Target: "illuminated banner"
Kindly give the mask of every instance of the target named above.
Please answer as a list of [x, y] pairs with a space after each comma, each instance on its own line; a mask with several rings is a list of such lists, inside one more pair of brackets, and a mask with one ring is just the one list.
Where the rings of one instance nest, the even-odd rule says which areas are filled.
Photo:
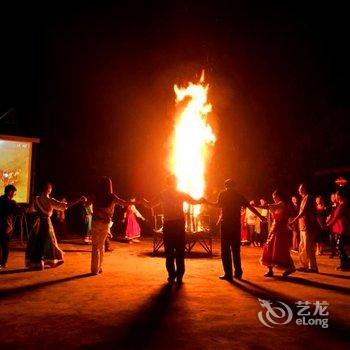
[[15, 200], [20, 203], [28, 203], [30, 195], [31, 175], [32, 145], [33, 142], [38, 142], [38, 139], [32, 139], [0, 135], [0, 190], [3, 195], [5, 186], [12, 184], [17, 188], [17, 193]]

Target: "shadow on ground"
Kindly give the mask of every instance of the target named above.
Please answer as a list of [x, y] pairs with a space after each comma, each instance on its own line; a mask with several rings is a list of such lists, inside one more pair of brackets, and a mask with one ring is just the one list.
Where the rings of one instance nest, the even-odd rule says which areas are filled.
[[346, 294], [350, 294], [350, 288], [344, 287], [341, 286], [328, 284], [316, 281], [314, 281], [302, 278], [302, 277], [289, 276], [287, 277], [275, 277], [275, 279], [294, 283], [317, 288], [323, 289], [330, 290]]
[[[14, 288], [7, 289], [0, 291], [0, 299], [3, 299], [23, 294], [37, 290], [43, 288], [61, 283], [67, 282], [79, 279], [94, 276], [90, 273], [85, 273], [87, 274], [81, 274], [55, 280], [42, 282], [34, 284], [22, 286]], [[26, 270], [29, 271], [31, 270]]]
[[71, 249], [63, 249], [63, 250], [66, 254], [67, 252], [70, 253], [91, 253], [91, 249], [89, 250], [72, 249]]
[[[269, 289], [255, 283], [243, 279], [241, 280], [237, 280], [230, 282], [234, 288], [238, 288], [243, 291], [259, 299], [285, 302], [283, 303], [287, 304], [292, 309], [294, 317], [299, 310], [296, 306], [296, 302], [300, 300], [298, 300], [285, 295], [274, 290]], [[335, 337], [344, 342], [348, 341], [348, 336], [350, 328], [337, 321], [333, 319], [329, 323], [329, 328], [311, 327], [309, 329], [314, 332], [318, 334], [319, 332], [319, 337], [324, 337], [325, 333], [331, 337]], [[312, 287], [318, 288], [316, 285]]]
[[[122, 327], [110, 328], [110, 336], [102, 342], [86, 346], [83, 348], [92, 349], [127, 349], [150, 348], [151, 344], [158, 340], [162, 333], [169, 334], [168, 320], [176, 318], [178, 310], [174, 309], [174, 305], [181, 295], [183, 291], [183, 286], [179, 286], [166, 284], [161, 287], [159, 291], [149, 298], [132, 316]], [[164, 348], [173, 347], [171, 343], [164, 344]], [[171, 328], [176, 333], [180, 330]], [[171, 326], [174, 327], [174, 322]]]
[[18, 268], [20, 269], [16, 269], [6, 270], [0, 271], [0, 275], [14, 274], [18, 273], [27, 272], [32, 272], [34, 271], [27, 268]]
[[320, 272], [319, 271], [319, 275], [330, 276], [328, 277], [333, 277], [341, 279], [345, 279], [350, 280], [350, 276], [335, 274]]
[[[221, 257], [217, 254], [215, 254], [209, 255], [208, 253], [199, 251], [192, 251], [190, 252], [186, 252], [185, 254], [185, 258], [188, 259], [208, 259], [217, 258]], [[138, 255], [138, 256], [143, 257], [160, 257], [165, 258], [165, 254], [163, 251], [159, 251], [157, 252], [140, 252]]]

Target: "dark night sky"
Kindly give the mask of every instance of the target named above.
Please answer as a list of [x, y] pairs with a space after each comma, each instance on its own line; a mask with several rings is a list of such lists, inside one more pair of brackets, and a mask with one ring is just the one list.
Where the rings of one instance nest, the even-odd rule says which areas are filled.
[[[197, 79], [203, 67], [206, 71], [206, 79], [210, 86], [209, 98], [214, 107], [212, 118], [217, 127], [218, 139], [211, 165], [210, 185], [214, 190], [226, 176], [235, 176], [248, 196], [267, 194], [276, 186], [289, 190], [319, 169], [349, 165], [350, 106], [348, 37], [349, 31], [345, 8], [335, 2], [324, 7], [299, 4], [295, 2], [263, 2], [258, 6], [241, 5], [234, 1], [214, 1], [207, 5], [192, 1], [135, 1], [107, 3], [102, 1], [87, 5], [82, 1], [71, 1], [75, 5], [54, 1], [48, 5], [12, 3], [1, 9], [1, 60], [0, 115], [14, 105], [17, 124], [13, 131], [41, 137], [42, 142], [37, 151], [37, 180], [50, 179], [56, 184], [58, 191], [72, 195], [91, 191], [98, 175], [110, 175], [120, 195], [153, 193], [163, 185], [167, 140], [171, 131], [174, 106], [173, 84]], [[2, 121], [0, 127], [3, 134], [9, 126]]]

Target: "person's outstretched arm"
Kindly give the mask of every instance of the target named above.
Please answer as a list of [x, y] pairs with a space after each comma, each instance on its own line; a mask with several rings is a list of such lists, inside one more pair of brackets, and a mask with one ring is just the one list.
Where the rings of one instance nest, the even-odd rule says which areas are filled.
[[182, 193], [183, 198], [183, 202], [184, 201], [192, 205], [205, 204], [206, 204], [206, 200], [203, 198], [201, 198], [197, 200], [195, 199], [191, 196], [185, 193]]
[[259, 218], [262, 222], [266, 221], [266, 218], [259, 213], [257, 209], [248, 203], [246, 206], [246, 207], [258, 217], [259, 217]]
[[202, 198], [203, 202], [203, 204], [204, 204], [217, 207], [220, 208], [222, 208], [222, 193], [220, 193], [216, 201], [210, 201], [204, 198]]
[[137, 217], [144, 221], [145, 221], [145, 219], [141, 213], [139, 212], [135, 206], [136, 205], [131, 205], [130, 210], [131, 208], [131, 210], [135, 215]]
[[220, 207], [221, 209], [221, 205], [220, 205], [218, 200], [214, 202], [212, 201], [206, 200], [208, 199], [203, 198], [203, 204], [209, 205], [212, 206]]
[[309, 199], [308, 197], [304, 205], [302, 206], [304, 207], [300, 207], [299, 214], [294, 218], [290, 221], [290, 224], [294, 224], [297, 220], [305, 215], [305, 208], [306, 208], [308, 204]]
[[272, 208], [270, 207], [274, 205], [272, 204], [267, 204], [265, 205], [254, 205], [255, 208], [266, 209]]
[[222, 211], [221, 209], [220, 214], [217, 220], [216, 225], [216, 226], [220, 226], [219, 225], [222, 219]]
[[119, 206], [126, 207], [129, 205], [132, 205], [136, 202], [126, 201], [118, 197], [117, 195], [113, 194], [114, 196], [114, 200]]
[[160, 205], [161, 203], [159, 194], [157, 197], [153, 198], [150, 200], [148, 200], [144, 198], [142, 202], [146, 207], [152, 209]]
[[[70, 203], [69, 204], [65, 203], [66, 205], [66, 209], [70, 208], [81, 203], [85, 203], [87, 200], [87, 198], [85, 196], [81, 196], [80, 198]], [[60, 202], [63, 203], [65, 202]], [[56, 209], [59, 210], [61, 209]]]

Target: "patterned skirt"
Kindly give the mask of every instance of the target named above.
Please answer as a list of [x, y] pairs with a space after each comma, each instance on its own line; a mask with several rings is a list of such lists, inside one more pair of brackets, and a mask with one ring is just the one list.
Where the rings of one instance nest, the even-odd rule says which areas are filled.
[[44, 268], [44, 266], [57, 267], [64, 263], [63, 256], [63, 252], [58, 246], [57, 241], [52, 223], [50, 217], [39, 216], [34, 219], [34, 223], [31, 231], [28, 238], [28, 242], [26, 252], [26, 266], [32, 268]]

